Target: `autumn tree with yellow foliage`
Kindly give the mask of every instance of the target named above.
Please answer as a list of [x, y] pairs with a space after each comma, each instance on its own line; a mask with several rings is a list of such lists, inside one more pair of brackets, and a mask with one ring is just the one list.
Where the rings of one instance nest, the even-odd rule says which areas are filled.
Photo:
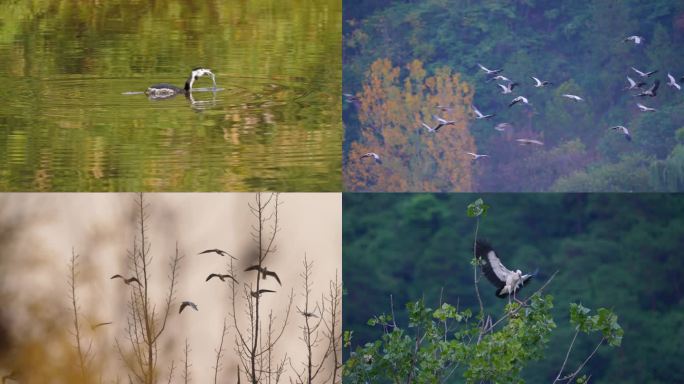
[[[358, 117], [361, 127], [360, 138], [351, 144], [345, 161], [344, 176], [346, 190], [354, 191], [429, 191], [433, 192], [452, 191], [470, 191], [473, 185], [472, 158], [464, 152], [476, 152], [475, 142], [468, 130], [468, 121], [473, 95], [473, 89], [448, 67], [438, 68], [433, 76], [428, 76], [421, 61], [415, 60], [406, 66], [406, 71], [392, 65], [389, 59], [379, 59], [372, 64], [362, 91], [358, 95]], [[437, 132], [430, 132], [422, 125], [423, 121], [432, 127], [436, 125], [433, 115], [452, 121], [456, 124], [443, 127]], [[371, 158], [360, 158], [366, 152], [376, 152], [381, 158], [380, 164]]]

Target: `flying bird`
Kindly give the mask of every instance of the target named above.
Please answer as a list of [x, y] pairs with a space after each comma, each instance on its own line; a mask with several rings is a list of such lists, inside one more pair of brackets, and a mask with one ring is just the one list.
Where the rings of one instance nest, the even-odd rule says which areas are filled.
[[114, 275], [109, 279], [111, 279], [120, 278], [126, 285], [130, 285], [133, 282], [135, 282], [139, 284], [140, 285], [142, 285], [139, 280], [135, 277], [126, 278], [118, 274]]
[[114, 322], [100, 322], [102, 323], [92, 324], [91, 326], [91, 330], [94, 330], [102, 326], [109, 325], [113, 323]]
[[473, 112], [474, 112], [476, 116], [474, 117], [477, 119], [487, 119], [495, 116], [497, 114], [489, 114], [485, 115], [478, 110], [475, 106], [472, 106]]
[[636, 97], [646, 97], [644, 96], [655, 97], [657, 94], [657, 90], [659, 86], [660, 82], [659, 80], [655, 80], [654, 84], [648, 89], [643, 91], [638, 94], [634, 95]]
[[371, 157], [375, 160], [376, 163], [382, 163], [382, 162], [379, 155], [377, 153], [373, 152], [368, 152], [360, 157], [360, 159]]
[[488, 157], [489, 157], [489, 155], [483, 154], [478, 154], [470, 152], [464, 152], [469, 155], [474, 159], [472, 160], [477, 160], [481, 158]]
[[496, 130], [502, 132], [506, 130], [507, 129], [512, 128], [512, 125], [508, 123], [499, 123], [493, 128]]
[[305, 317], [310, 317], [319, 318], [317, 317], [319, 316], [312, 312], [309, 312], [303, 311], [298, 308], [297, 307], [298, 312]]
[[511, 82], [511, 80], [506, 77], [502, 75], [498, 75], [491, 77], [488, 80], [487, 78], [487, 82], [494, 81], [496, 80], [497, 81]]
[[545, 145], [541, 141], [533, 139], [516, 139], [516, 141], [520, 143], [522, 145]]
[[347, 93], [343, 93], [344, 98], [345, 96], [345, 101], [349, 103], [359, 102], [360, 100], [358, 97], [352, 94]]
[[678, 84], [676, 79], [669, 73], [668, 74], [668, 81], [667, 85], [676, 88], [677, 90], [681, 90], [681, 86]]
[[440, 110], [440, 111], [445, 112], [451, 111], [455, 108], [451, 106], [436, 105], [438, 106], [434, 107]]
[[424, 122], [422, 122], [422, 126], [426, 128], [430, 133], [435, 132], [444, 125], [439, 124], [433, 128], [434, 127], [431, 127]]
[[251, 292], [251, 296], [257, 298], [255, 297], [259, 297], [264, 293], [273, 293], [276, 291], [265, 289], [261, 289], [255, 292], [256, 291], [253, 291]]
[[531, 80], [532, 78], [535, 82], [535, 87], [538, 88], [544, 87], [548, 85], [552, 85], [554, 83], [547, 81], [543, 81], [533, 76], [531, 76]]
[[507, 269], [503, 264], [490, 244], [482, 240], [477, 240], [475, 249], [476, 257], [483, 262], [482, 266], [482, 270], [485, 276], [496, 288], [496, 296], [501, 298], [512, 297], [517, 301], [520, 302], [515, 296], [536, 274], [536, 272], [532, 274], [523, 274], [519, 269], [514, 271]]
[[207, 282], [211, 279], [215, 277], [217, 277], [223, 282], [225, 282], [225, 278], [229, 278], [238, 283], [238, 282], [232, 275], [228, 274], [220, 274], [212, 273], [206, 278], [205, 282]]
[[260, 269], [259, 265], [254, 265], [249, 267], [244, 271], [260, 271], [264, 280], [269, 276], [275, 278], [275, 279], [278, 283], [278, 284], [282, 286], [281, 281], [276, 273], [272, 271], [270, 271], [265, 267], [261, 267]]
[[657, 110], [658, 109], [648, 107], [640, 103], [636, 103], [637, 107], [643, 112], [656, 112]]
[[658, 72], [658, 70], [651, 71], [647, 72], [643, 72], [639, 70], [634, 67], [631, 67], [638, 75], [645, 78], [649, 77], [654, 74]]
[[487, 75], [491, 75], [493, 76], [498, 74], [504, 70], [502, 69], [491, 70], [478, 63], [478, 65]]
[[512, 92], [515, 87], [519, 85], [517, 82], [512, 82], [514, 83], [509, 83], [505, 85], [500, 83], [497, 83], [498, 86], [501, 87], [502, 91], [501, 93], [504, 94], [508, 94], [512, 93]]
[[522, 96], [519, 96], [515, 98], [508, 104], [509, 108], [516, 104], [521, 102], [525, 104], [530, 105], [527, 98], [526, 98]]
[[627, 128], [623, 126], [620, 125], [611, 127], [609, 128], [623, 134], [625, 137], [627, 141], [632, 141], [631, 136]]
[[198, 308], [196, 304], [192, 302], [188, 301], [183, 301], [180, 306], [179, 310], [179, 314], [187, 307], [189, 306], [190, 307], [197, 311], [198, 311]]
[[583, 101], [584, 101], [584, 99], [576, 95], [570, 94], [563, 94], [562, 96], [573, 100], [578, 102]]
[[638, 82], [635, 81], [628, 76], [627, 77], [627, 78], [629, 85], [623, 89], [626, 90], [631, 90], [643, 87], [646, 83], [642, 81]]
[[237, 259], [227, 252], [219, 249], [208, 249], [206, 250], [201, 252], [198, 254], [202, 254], [215, 253], [221, 256], [228, 256], [235, 260], [237, 260]]
[[642, 36], [634, 35], [633, 35], [631, 36], [626, 37], [622, 40], [625, 42], [632, 42], [636, 45], [638, 45], [645, 41], [645, 40]]

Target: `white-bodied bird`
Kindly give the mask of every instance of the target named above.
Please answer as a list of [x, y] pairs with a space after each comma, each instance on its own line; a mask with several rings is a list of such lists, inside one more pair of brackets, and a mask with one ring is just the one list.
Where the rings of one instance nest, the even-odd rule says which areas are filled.
[[509, 108], [518, 103], [522, 103], [525, 104], [530, 105], [528, 99], [522, 96], [519, 96], [515, 98], [508, 104]]
[[513, 89], [520, 84], [517, 83], [515, 82], [512, 83], [509, 83], [505, 85], [500, 83], [497, 83], [497, 84], [502, 90], [501, 94], [508, 94], [512, 93]]
[[646, 85], [646, 83], [642, 81], [638, 82], [635, 81], [628, 76], [627, 75], [627, 78], [629, 85], [623, 89], [626, 90], [631, 90], [635, 89], [640, 88], [645, 85]]
[[495, 114], [488, 114], [486, 115], [482, 113], [474, 106], [472, 106], [473, 112], [474, 112], [476, 116], [474, 117], [477, 119], [487, 119], [495, 116]]
[[632, 141], [631, 136], [628, 129], [626, 127], [620, 125], [616, 126], [614, 126], [609, 128], [623, 134], [625, 137], [627, 141]]
[[634, 67], [631, 67], [638, 75], [645, 78], [649, 77], [654, 74], [658, 72], [658, 70], [651, 71], [647, 72], [643, 72], [639, 70]]
[[633, 96], [638, 97], [644, 97], [646, 96], [651, 97], [655, 97], [657, 94], [657, 90], [659, 86], [660, 82], [659, 80], [655, 80], [654, 84], [648, 89], [641, 92]]
[[554, 84], [549, 81], [543, 81], [533, 76], [531, 76], [531, 80], [532, 78], [535, 82], [535, 87], [538, 88], [544, 87], [548, 85], [550, 85]]
[[571, 94], [562, 94], [562, 97], [565, 97], [569, 99], [573, 100], [577, 102], [584, 101], [584, 99], [579, 96]]
[[499, 123], [493, 128], [498, 131], [503, 132], [508, 129], [512, 128], [512, 125], [508, 123]]
[[540, 141], [535, 139], [516, 139], [517, 143], [518, 142], [522, 145], [544, 145], [543, 142]]
[[631, 36], [626, 37], [622, 40], [625, 42], [632, 42], [636, 45], [638, 45], [645, 41], [645, 40], [642, 36], [634, 35], [633, 35]]
[[377, 153], [373, 152], [368, 152], [360, 157], [360, 159], [369, 158], [369, 157], [374, 159], [376, 163], [382, 163], [380, 156]]
[[474, 159], [472, 160], [477, 160], [481, 158], [488, 157], [489, 157], [489, 155], [483, 154], [478, 154], [470, 152], [464, 152], [469, 155]]
[[514, 271], [505, 267], [490, 244], [482, 240], [477, 240], [475, 249], [476, 257], [482, 261], [481, 267], [485, 276], [496, 288], [496, 296], [500, 298], [510, 298], [512, 295], [515, 301], [521, 302], [514, 296], [536, 275], [536, 272], [532, 274], [523, 274], [519, 269]]
[[643, 112], [656, 112], [657, 110], [657, 109], [649, 107], [646, 106], [640, 103], [636, 103], [637, 107]]
[[676, 79], [669, 73], [668, 74], [668, 81], [667, 85], [677, 89], [677, 90], [681, 90], [681, 86], [678, 84]]
[[493, 76], [498, 74], [503, 71], [503, 69], [499, 69], [491, 70], [478, 63], [478, 65], [487, 75], [491, 75]]

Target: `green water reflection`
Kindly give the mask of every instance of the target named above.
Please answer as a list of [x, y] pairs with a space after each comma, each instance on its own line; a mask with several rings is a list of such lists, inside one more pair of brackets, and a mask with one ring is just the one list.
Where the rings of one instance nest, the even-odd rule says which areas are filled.
[[[180, 0], [150, 1], [42, 1], [0, 1], [0, 79], [4, 88], [0, 96], [0, 191], [242, 191], [265, 190], [298, 191], [341, 191], [341, 0], [291, 1], [196, 1]], [[222, 92], [193, 92], [194, 102], [183, 97], [154, 102], [143, 95], [129, 95], [125, 92], [142, 91], [153, 83], [166, 82], [182, 86], [191, 68], [201, 66], [212, 68]], [[195, 87], [211, 87], [210, 77], [200, 79]]]

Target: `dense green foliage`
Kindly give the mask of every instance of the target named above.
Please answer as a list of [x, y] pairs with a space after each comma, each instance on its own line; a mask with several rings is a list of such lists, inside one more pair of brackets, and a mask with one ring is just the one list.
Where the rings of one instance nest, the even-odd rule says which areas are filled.
[[[665, 85], [667, 72], [671, 72], [678, 80], [684, 73], [681, 53], [684, 48], [684, 2], [672, 0], [576, 1], [525, 0], [449, 1], [433, 0], [416, 2], [398, 1], [390, 3], [365, 0], [344, 2], [343, 89], [351, 93], [360, 92], [371, 63], [380, 58], [387, 58], [402, 67], [419, 58], [429, 72], [447, 65], [475, 88], [474, 105], [484, 112], [497, 114], [493, 120], [472, 121], [468, 128], [475, 138], [479, 153], [490, 154], [490, 158], [478, 162], [474, 191], [543, 191], [550, 190], [591, 191], [596, 189], [628, 191], [683, 190], [684, 186], [672, 178], [672, 169], [682, 169], [684, 158], [675, 155], [675, 131], [684, 126], [684, 92]], [[502, 94], [494, 82], [488, 82], [476, 63], [492, 68], [504, 68], [503, 74], [522, 85], [513, 94], [527, 96], [533, 107], [506, 107], [512, 97]], [[627, 76], [638, 79], [631, 66], [644, 70], [659, 70], [656, 76], [661, 82], [658, 97], [638, 100], [625, 90]], [[347, 104], [343, 113], [345, 129], [345, 155], [361, 130], [353, 104]], [[536, 137], [545, 143], [543, 148], [516, 146], [512, 140], [521, 137]], [[607, 127], [622, 124], [630, 129], [634, 140], [630, 143]], [[530, 75], [552, 81], [554, 85], [535, 90]], [[623, 43], [622, 38], [635, 34], [645, 36], [645, 44]], [[492, 128], [499, 122], [510, 122], [514, 127], [507, 135]], [[636, 106], [637, 101], [658, 109], [655, 113], [641, 113]], [[576, 103], [562, 97], [565, 92], [580, 95], [586, 102]], [[601, 181], [605, 176], [616, 181], [632, 172], [637, 175], [617, 183]]]
[[[680, 341], [684, 332], [684, 288], [679, 277], [684, 266], [681, 250], [684, 245], [684, 196], [670, 194], [606, 195], [569, 194], [492, 195], [481, 196], [489, 208], [485, 217], [480, 218], [478, 237], [488, 239], [507, 266], [529, 272], [539, 268], [539, 276], [522, 291], [524, 296], [531, 294], [558, 269], [557, 274], [543, 292], [554, 296], [551, 313], [558, 327], [551, 335], [542, 360], [531, 362], [522, 371], [522, 378], [531, 383], [553, 382], [564, 359], [576, 325], [596, 327], [598, 331], [610, 331], [608, 312], [601, 310], [588, 313], [575, 306], [570, 310], [582, 312], [583, 320], [569, 315], [570, 303], [580, 303], [588, 308], [606, 307], [619, 316], [626, 335], [618, 352], [601, 347], [585, 369], [592, 383], [670, 383], [678, 380], [684, 347]], [[461, 312], [468, 310], [477, 315], [480, 307], [473, 292], [472, 247], [476, 219], [465, 216], [467, 206], [479, 197], [468, 194], [383, 194], [363, 195], [345, 194], [343, 218], [343, 272], [347, 294], [344, 301], [344, 329], [352, 333], [351, 350], [382, 338], [380, 333], [366, 322], [381, 313], [390, 313], [392, 299], [397, 324], [406, 324], [409, 316], [402, 304], [423, 298], [426, 307], [439, 307], [443, 303], [451, 303]], [[577, 367], [599, 342], [600, 336], [578, 337], [568, 362], [569, 367]], [[486, 313], [499, 318], [507, 301], [495, 297], [493, 288], [484, 279], [479, 285]]]

